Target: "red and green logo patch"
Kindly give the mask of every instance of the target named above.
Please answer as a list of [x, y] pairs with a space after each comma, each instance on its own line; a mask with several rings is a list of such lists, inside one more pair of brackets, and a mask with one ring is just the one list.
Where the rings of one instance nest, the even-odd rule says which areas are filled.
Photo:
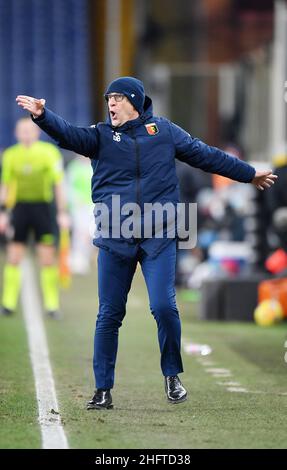
[[147, 131], [149, 135], [154, 135], [158, 133], [159, 131], [157, 125], [154, 123], [150, 123], [145, 125]]

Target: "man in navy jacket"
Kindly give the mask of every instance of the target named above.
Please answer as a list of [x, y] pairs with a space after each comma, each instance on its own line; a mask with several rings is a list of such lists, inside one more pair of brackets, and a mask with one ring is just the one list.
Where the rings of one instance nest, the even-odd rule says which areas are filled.
[[[118, 343], [118, 331], [125, 315], [126, 304], [137, 262], [140, 262], [148, 291], [151, 311], [157, 323], [162, 369], [167, 397], [169, 403], [180, 403], [187, 399], [187, 393], [178, 376], [183, 370], [180, 348], [181, 325], [175, 299], [176, 236], [169, 237], [166, 223], [161, 236], [145, 236], [142, 230], [144, 210], [147, 204], [170, 204], [175, 206], [179, 201], [179, 190], [175, 167], [175, 158], [195, 167], [225, 176], [244, 183], [252, 183], [259, 189], [270, 187], [276, 178], [271, 171], [257, 172], [248, 164], [228, 155], [215, 147], [210, 147], [165, 118], [153, 116], [151, 99], [145, 95], [143, 83], [132, 77], [120, 77], [110, 84], [105, 95], [109, 113], [107, 122], [83, 128], [72, 125], [45, 107], [45, 100], [19, 95], [16, 100], [20, 106], [30, 112], [35, 123], [55, 140], [59, 146], [90, 158], [93, 170], [92, 185], [92, 199], [97, 208], [107, 207], [108, 221], [104, 231], [102, 225], [95, 236], [94, 244], [99, 247], [98, 264], [99, 310], [96, 325], [93, 362], [96, 386], [95, 394], [87, 405], [87, 409], [113, 408], [110, 390], [114, 384], [114, 374]], [[139, 232], [126, 237], [121, 230], [114, 234], [115, 216], [120, 214], [119, 225], [123, 226], [129, 215], [128, 211], [122, 213], [122, 209], [129, 204], [136, 204], [139, 209]], [[118, 214], [114, 214], [113, 199], [116, 195], [119, 201]]]

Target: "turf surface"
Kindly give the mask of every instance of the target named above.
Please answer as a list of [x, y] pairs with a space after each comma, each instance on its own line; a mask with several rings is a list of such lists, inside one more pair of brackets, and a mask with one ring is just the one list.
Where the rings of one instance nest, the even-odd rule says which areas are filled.
[[[189, 392], [189, 401], [179, 405], [171, 405], [166, 402], [159, 364], [159, 353], [155, 323], [149, 311], [147, 296], [141, 273], [137, 271], [128, 303], [127, 314], [120, 332], [119, 350], [116, 374], [116, 384], [113, 392], [114, 410], [86, 412], [85, 405], [93, 393], [92, 354], [94, 328], [97, 309], [97, 281], [95, 270], [87, 277], [75, 277], [71, 289], [62, 294], [64, 319], [57, 322], [45, 319], [60, 410], [70, 447], [100, 449], [119, 448], [161, 448], [286, 448], [286, 415], [287, 392], [286, 379], [287, 365], [284, 360], [286, 335], [286, 323], [266, 329], [252, 324], [202, 322], [197, 319], [195, 304], [178, 295], [178, 303], [181, 312], [183, 337], [189, 341], [208, 344], [212, 349], [212, 353], [201, 361], [198, 357], [183, 354], [185, 373], [180, 376]], [[36, 404], [23, 322], [19, 313], [14, 319], [0, 319], [1, 361], [4, 356], [5, 369], [1, 368], [1, 416], [3, 424], [0, 431], [0, 447], [36, 447], [41, 444], [36, 419]], [[215, 377], [207, 370], [211, 368], [228, 369], [231, 375], [227, 377]], [[247, 392], [228, 392], [226, 382], [238, 382]]]
[[[37, 420], [38, 412], [35, 394], [34, 380], [30, 363], [25, 327], [23, 319], [20, 312], [10, 318], [0, 317], [0, 449], [12, 449], [41, 448], [40, 428]], [[2, 268], [3, 258], [1, 255], [0, 260], [0, 265]], [[0, 287], [2, 284], [2, 278], [0, 277]], [[2, 275], [2, 269], [0, 269], [0, 276]]]
[[155, 322], [149, 312], [147, 295], [139, 269], [136, 274], [128, 303], [127, 314], [120, 332], [119, 350], [116, 374], [116, 385], [113, 391], [114, 410], [101, 412], [85, 410], [85, 403], [90, 397], [94, 388], [91, 364], [93, 336], [97, 305], [95, 274], [86, 279], [77, 278], [73, 286], [73, 297], [68, 292], [62, 297], [66, 318], [61, 326], [51, 322], [47, 324], [59, 397], [70, 445], [77, 448], [261, 448], [286, 447], [286, 422], [285, 417], [287, 397], [280, 394], [287, 392], [286, 381], [287, 365], [284, 361], [284, 343], [286, 335], [286, 325], [264, 329], [251, 324], [239, 324], [207, 323], [196, 320], [193, 304], [179, 301], [182, 315], [183, 337], [197, 342], [210, 344], [214, 352], [207, 358], [215, 363], [215, 367], [228, 368], [233, 376], [228, 379], [238, 382], [251, 393], [231, 393], [218, 383], [226, 380], [214, 378], [195, 357], [183, 354], [185, 371], [181, 377], [189, 392], [189, 400], [181, 405], [171, 405], [166, 402], [159, 364], [159, 354]]

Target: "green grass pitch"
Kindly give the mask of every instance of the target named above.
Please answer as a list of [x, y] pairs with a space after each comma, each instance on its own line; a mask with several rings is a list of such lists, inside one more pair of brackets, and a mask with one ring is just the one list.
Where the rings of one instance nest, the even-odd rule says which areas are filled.
[[[253, 324], [204, 322], [197, 319], [194, 304], [184, 301], [178, 295], [178, 304], [181, 313], [183, 337], [190, 341], [209, 344], [213, 352], [205, 359], [212, 362], [214, 368], [227, 368], [232, 375], [227, 378], [214, 377], [196, 357], [183, 354], [185, 372], [181, 378], [189, 393], [188, 401], [179, 405], [169, 405], [166, 400], [159, 363], [159, 352], [155, 322], [149, 312], [147, 295], [140, 269], [136, 273], [128, 303], [127, 314], [120, 332], [116, 382], [113, 393], [114, 409], [106, 411], [86, 411], [85, 404], [93, 393], [92, 354], [94, 329], [97, 310], [97, 286], [96, 269], [87, 277], [75, 277], [71, 289], [62, 293], [64, 320], [56, 322], [45, 319], [52, 365], [61, 415], [70, 448], [110, 449], [135, 448], [139, 449], [152, 448], [167, 449], [194, 448], [286, 448], [287, 368], [284, 358], [286, 351], [284, 344], [287, 338], [286, 323], [268, 328], [261, 328]], [[0, 448], [41, 448], [40, 430], [37, 420], [37, 405], [24, 323], [20, 308], [14, 318], [0, 318]], [[248, 393], [230, 393], [222, 383], [230, 381], [238, 382]]]

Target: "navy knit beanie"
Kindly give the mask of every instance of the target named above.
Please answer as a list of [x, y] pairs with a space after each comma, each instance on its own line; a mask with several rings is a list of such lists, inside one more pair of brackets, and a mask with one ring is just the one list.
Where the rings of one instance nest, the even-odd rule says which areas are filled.
[[141, 114], [143, 110], [145, 98], [145, 92], [143, 83], [139, 80], [135, 78], [131, 77], [121, 77], [111, 82], [107, 89], [106, 94], [113, 93], [121, 93], [125, 95], [137, 111]]

